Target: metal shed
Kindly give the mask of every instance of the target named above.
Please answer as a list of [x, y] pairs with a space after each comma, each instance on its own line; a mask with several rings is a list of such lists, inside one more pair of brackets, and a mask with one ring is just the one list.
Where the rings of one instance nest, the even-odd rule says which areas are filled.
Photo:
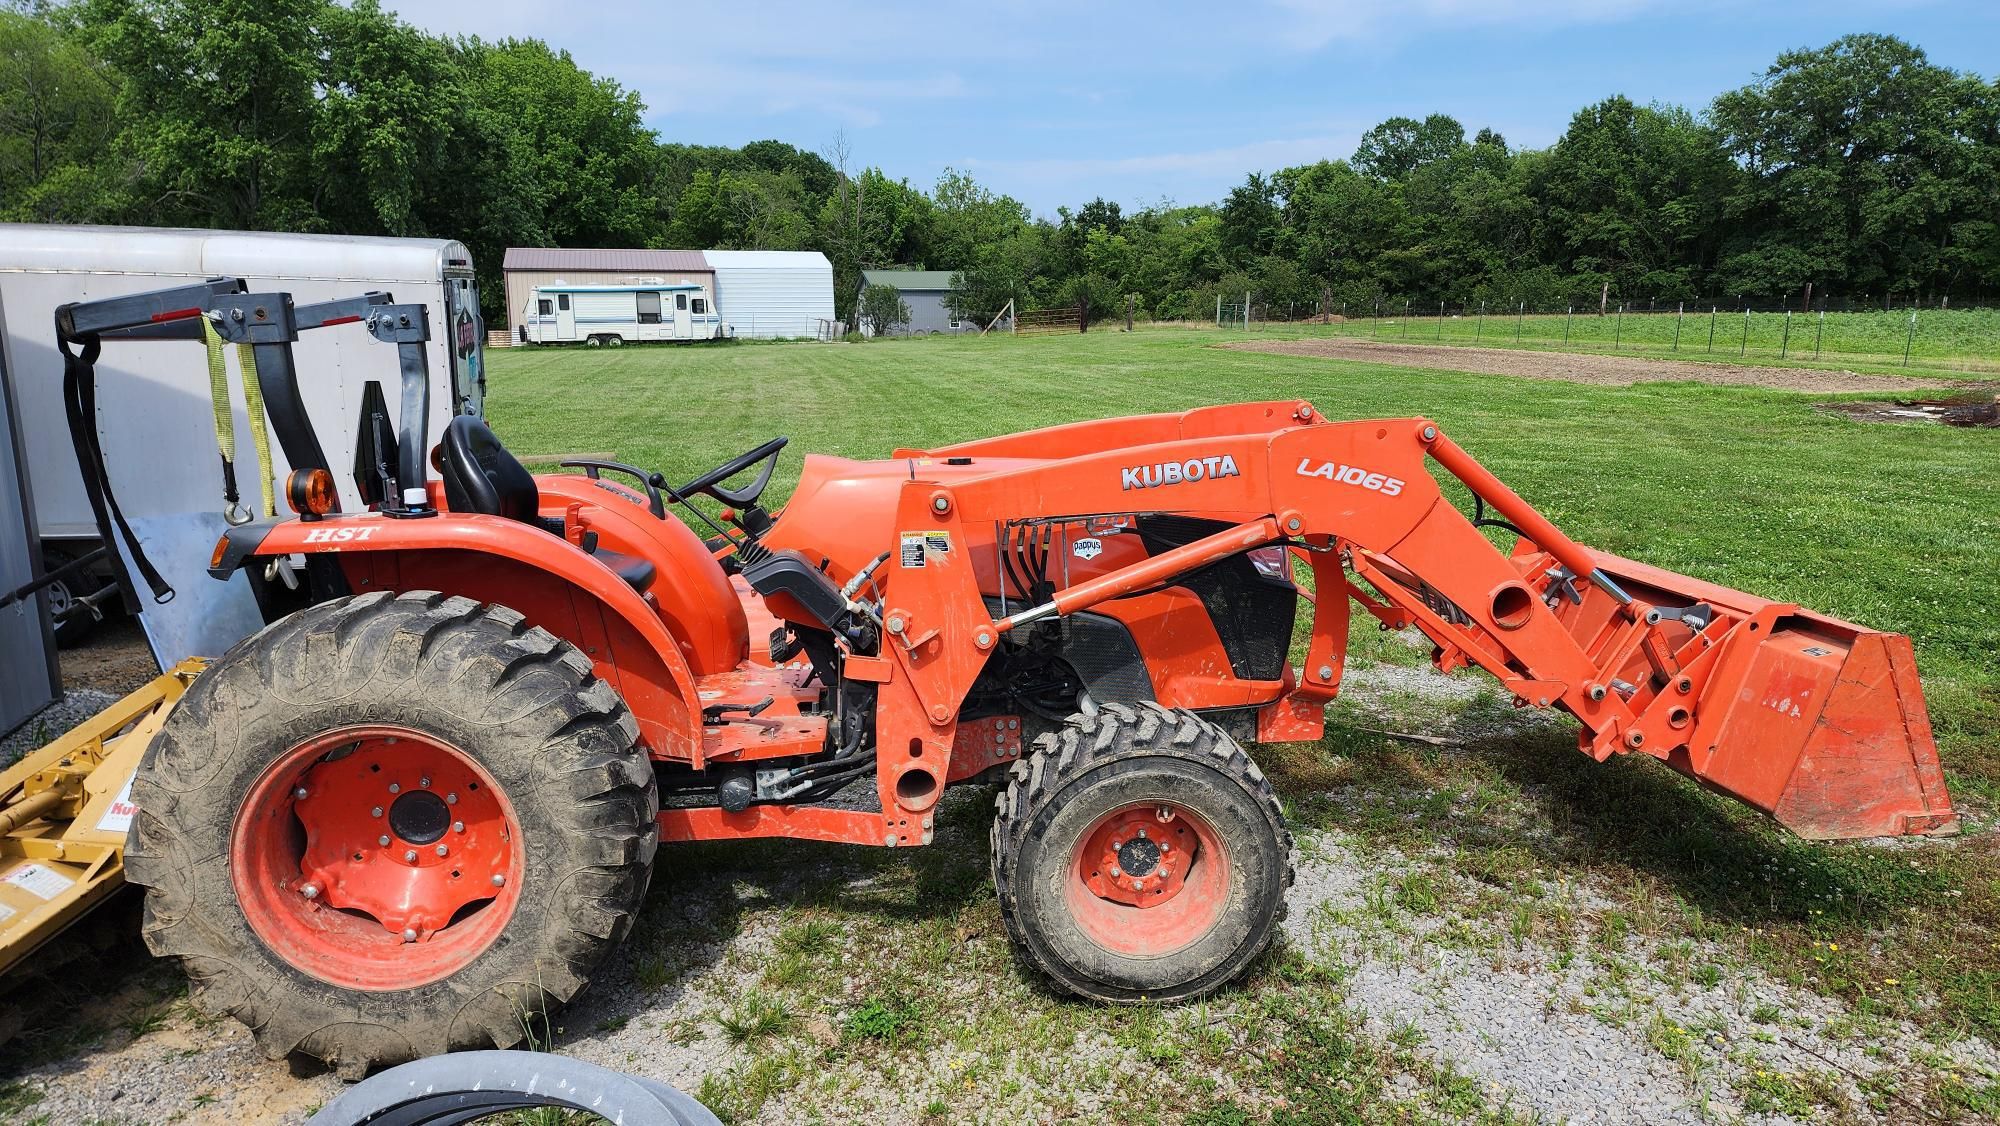
[[714, 272], [718, 308], [740, 338], [817, 338], [822, 322], [834, 319], [833, 273], [830, 261], [817, 251], [706, 251], [703, 256]]

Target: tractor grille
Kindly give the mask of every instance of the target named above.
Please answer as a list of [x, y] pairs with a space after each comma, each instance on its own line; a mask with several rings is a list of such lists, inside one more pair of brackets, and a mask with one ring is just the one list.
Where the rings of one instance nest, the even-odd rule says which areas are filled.
[[[1235, 555], [1183, 577], [1178, 583], [1201, 598], [1236, 675], [1240, 679], [1275, 680], [1281, 679], [1292, 640], [1298, 593], [1292, 582], [1262, 575], [1246, 554]], [[1169, 515], [1146, 515], [1138, 517], [1138, 530], [1150, 554], [1155, 555], [1227, 529], [1228, 523]]]

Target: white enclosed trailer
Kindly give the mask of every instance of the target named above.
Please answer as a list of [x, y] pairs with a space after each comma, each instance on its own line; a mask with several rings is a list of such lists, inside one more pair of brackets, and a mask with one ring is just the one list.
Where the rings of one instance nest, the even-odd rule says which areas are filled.
[[[428, 307], [431, 405], [425, 444], [434, 443], [453, 414], [483, 412], [483, 332], [470, 252], [458, 241], [193, 230], [0, 224], [0, 363], [17, 409], [32, 510], [43, 542], [67, 546], [95, 541], [98, 533], [76, 461], [62, 401], [63, 359], [55, 338], [54, 310], [68, 303], [165, 288], [222, 276], [243, 278], [253, 291], [291, 293], [299, 305], [375, 291]], [[242, 579], [223, 584], [205, 576], [207, 553], [224, 526], [221, 478], [205, 351], [198, 343], [111, 341], [97, 364], [97, 425], [112, 486], [150, 555], [179, 592], [171, 604], [148, 607], [141, 621], [163, 663], [191, 655], [216, 656], [258, 621]], [[294, 345], [301, 395], [338, 482], [343, 509], [362, 507], [351, 476], [362, 395], [368, 381], [380, 382], [393, 400], [398, 381], [395, 350], [350, 325], [309, 331]], [[258, 504], [260, 474], [281, 483], [291, 469], [274, 443], [272, 465], [259, 467], [235, 356], [229, 356], [229, 380], [237, 441], [236, 466], [244, 505]]]
[[639, 342], [713, 340], [732, 335], [705, 284], [668, 282], [609, 285], [543, 285], [531, 290], [523, 309], [515, 310], [517, 341], [534, 344], [573, 343], [616, 346]]

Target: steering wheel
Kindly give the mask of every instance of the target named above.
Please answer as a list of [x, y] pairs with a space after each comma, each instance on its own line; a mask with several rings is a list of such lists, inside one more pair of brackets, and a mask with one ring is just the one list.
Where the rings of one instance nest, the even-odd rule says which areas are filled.
[[[696, 494], [707, 494], [727, 504], [741, 507], [754, 504], [768, 484], [774, 471], [779, 453], [788, 444], [788, 438], [781, 435], [696, 478], [687, 484], [671, 491], [678, 497], [684, 498]], [[739, 490], [724, 488], [721, 483], [747, 470], [761, 461], [765, 463], [754, 481], [746, 488]]]

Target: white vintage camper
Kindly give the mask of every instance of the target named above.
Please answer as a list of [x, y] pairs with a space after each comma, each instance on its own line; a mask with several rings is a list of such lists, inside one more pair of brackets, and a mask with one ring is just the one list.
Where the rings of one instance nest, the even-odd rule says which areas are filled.
[[521, 344], [578, 343], [616, 347], [631, 342], [713, 340], [734, 335], [729, 325], [723, 320], [706, 285], [694, 283], [612, 285], [551, 285], [534, 288], [523, 309], [517, 311], [516, 336]]

